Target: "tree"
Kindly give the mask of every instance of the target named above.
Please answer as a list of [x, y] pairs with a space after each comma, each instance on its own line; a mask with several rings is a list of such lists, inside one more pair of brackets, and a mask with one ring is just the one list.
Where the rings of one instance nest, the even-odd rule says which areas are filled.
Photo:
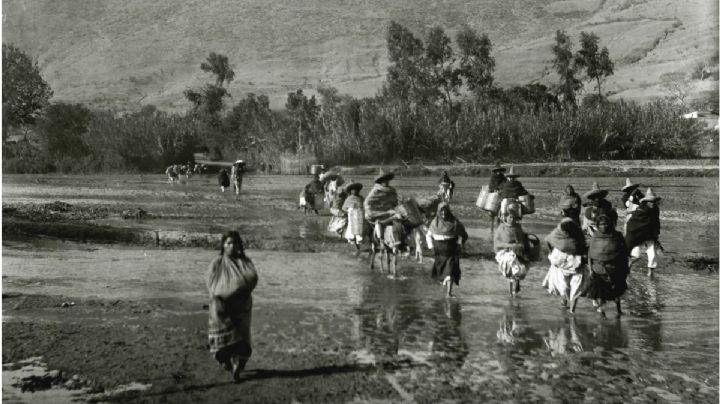
[[582, 82], [574, 76], [577, 72], [573, 57], [572, 48], [572, 44], [570, 39], [563, 30], [556, 30], [555, 43], [552, 49], [554, 56], [553, 65], [560, 77], [560, 82], [557, 88], [558, 94], [562, 96], [564, 102], [569, 105], [576, 106], [576, 94], [582, 87]]
[[84, 140], [83, 136], [87, 129], [92, 114], [87, 108], [80, 104], [56, 103], [47, 107], [43, 116], [38, 123], [38, 129], [46, 154], [55, 165], [68, 164], [73, 160], [87, 155], [90, 151]]
[[459, 70], [454, 68], [454, 52], [450, 45], [451, 41], [444, 31], [441, 27], [433, 27], [429, 33], [427, 39], [427, 46], [425, 50], [425, 56], [431, 71], [431, 76], [432, 82], [436, 87], [442, 91], [442, 95], [449, 108], [452, 104], [451, 94], [457, 95], [459, 87], [462, 83]]
[[424, 49], [422, 41], [414, 36], [408, 29], [392, 20], [386, 37], [388, 48], [389, 63], [385, 91], [391, 97], [423, 104], [428, 98], [428, 87], [431, 83], [427, 68], [427, 61], [424, 56]]
[[303, 132], [311, 133], [317, 117], [320, 108], [318, 105], [314, 95], [309, 99], [304, 95], [302, 90], [298, 89], [295, 93], [288, 93], [288, 98], [286, 104], [286, 109], [292, 117], [296, 124], [298, 129], [297, 145], [296, 145], [298, 153], [302, 152], [308, 142], [305, 135], [303, 137]]
[[457, 35], [456, 39], [460, 52], [460, 62], [459, 73], [464, 79], [469, 90], [475, 93], [478, 98], [482, 96], [487, 90], [491, 88], [494, 80], [493, 75], [495, 64], [495, 59], [491, 56], [492, 46], [490, 39], [484, 34], [480, 35], [474, 30], [466, 25]]
[[575, 64], [579, 67], [585, 69], [589, 79], [595, 81], [598, 92], [598, 96], [602, 98], [601, 85], [602, 81], [607, 77], [614, 74], [614, 65], [610, 58], [607, 47], [599, 48], [599, 39], [597, 35], [592, 33], [581, 32], [581, 36], [580, 40], [581, 48], [575, 56]]
[[41, 76], [37, 62], [32, 60], [29, 56], [14, 46], [2, 44], [2, 92], [3, 114], [3, 126], [27, 125], [34, 123], [39, 114], [48, 104], [53, 92], [48, 84]]
[[216, 78], [215, 86], [219, 87], [223, 87], [223, 84], [229, 84], [234, 78], [235, 74], [228, 61], [228, 57], [224, 55], [211, 52], [207, 60], [200, 65], [201, 70], [214, 74]]

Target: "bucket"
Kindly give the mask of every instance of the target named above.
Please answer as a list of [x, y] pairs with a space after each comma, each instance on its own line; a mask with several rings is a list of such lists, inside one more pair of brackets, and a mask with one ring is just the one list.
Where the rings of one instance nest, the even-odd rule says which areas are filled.
[[522, 213], [525, 214], [530, 214], [535, 213], [534, 199], [534, 195], [527, 194], [529, 195], [523, 195], [518, 198], [522, 207]]
[[541, 244], [539, 239], [536, 235], [532, 234], [528, 234], [528, 242], [529, 246], [528, 257], [531, 261], [539, 261], [541, 253]]
[[485, 202], [483, 209], [492, 213], [496, 215], [499, 210], [500, 206], [500, 197], [498, 192], [492, 192], [494, 193], [489, 193]]
[[323, 165], [319, 164], [315, 164], [310, 166], [310, 174], [314, 175], [316, 174], [320, 174], [321, 170], [323, 167]]
[[485, 205], [489, 192], [489, 186], [483, 186], [478, 197], [476, 202], [476, 206], [482, 209]]

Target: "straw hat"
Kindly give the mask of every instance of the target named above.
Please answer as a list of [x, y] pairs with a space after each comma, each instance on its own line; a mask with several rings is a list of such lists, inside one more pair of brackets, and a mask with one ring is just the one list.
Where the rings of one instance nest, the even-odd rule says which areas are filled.
[[641, 203], [644, 202], [655, 202], [661, 200], [662, 198], [658, 196], [656, 196], [652, 190], [652, 188], [648, 188], [646, 194], [640, 201]]
[[380, 183], [392, 180], [394, 178], [394, 174], [393, 172], [385, 173], [383, 169], [381, 168], [380, 167], [379, 174], [375, 179], [374, 182], [379, 184]]
[[514, 170], [514, 166], [511, 166], [509, 171], [504, 175], [507, 177], [519, 177], [519, 174], [516, 174]]
[[346, 186], [345, 187], [346, 192], [350, 193], [352, 191], [350, 190], [356, 189], [359, 193], [363, 186], [361, 183], [354, 182], [352, 183], [351, 183]]
[[495, 166], [490, 170], [493, 172], [504, 172], [507, 170], [498, 163], [500, 162], [496, 162]]
[[601, 190], [598, 185], [595, 181], [592, 186], [591, 190], [584, 194], [583, 197], [587, 199], [599, 198], [603, 198], [608, 195], [609, 192], [606, 190]]
[[638, 187], [639, 187], [640, 184], [635, 184], [631, 182], [629, 178], [626, 178], [626, 185], [620, 190], [623, 192], [628, 192], [633, 190]]

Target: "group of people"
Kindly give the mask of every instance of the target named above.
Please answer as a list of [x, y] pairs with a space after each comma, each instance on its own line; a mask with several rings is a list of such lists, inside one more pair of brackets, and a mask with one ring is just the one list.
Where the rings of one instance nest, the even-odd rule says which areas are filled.
[[[596, 182], [582, 198], [568, 184], [558, 204], [561, 220], [545, 239], [550, 266], [542, 284], [550, 294], [560, 296], [562, 305], [574, 313], [579, 296], [591, 299], [598, 312], [604, 317], [603, 304], [615, 300], [618, 315], [622, 314], [620, 299], [627, 289], [627, 278], [631, 264], [645, 252], [648, 257], [648, 275], [652, 276], [657, 264], [657, 256], [662, 247], [659, 242], [660, 224], [658, 203], [661, 199], [649, 187], [644, 194], [628, 179], [622, 189], [626, 218], [622, 233], [616, 230], [618, 213], [607, 198], [609, 192], [598, 187]], [[220, 256], [212, 262], [208, 271], [207, 286], [210, 295], [209, 342], [214, 358], [238, 379], [252, 351], [250, 344], [251, 293], [257, 282], [257, 274], [251, 260], [245, 255], [239, 234], [233, 231], [222, 235]], [[368, 237], [374, 242], [383, 240], [387, 234], [397, 237], [396, 229], [403, 227], [408, 215], [391, 183], [395, 174], [381, 171], [366, 198], [361, 195], [363, 185], [354, 181], [340, 185], [330, 202], [331, 220], [329, 229], [355, 246], [357, 254], [364, 239]], [[512, 166], [509, 171], [497, 164], [492, 171], [489, 188], [499, 193], [501, 201], [497, 215], [498, 227], [493, 236], [493, 246], [500, 273], [508, 280], [511, 297], [521, 292], [520, 283], [526, 277], [530, 263], [539, 257], [540, 244], [536, 237], [525, 232], [521, 224], [523, 215], [534, 213], [534, 206], [527, 204], [529, 195]], [[452, 296], [453, 285], [458, 285], [461, 277], [460, 254], [469, 237], [464, 225], [452, 212], [450, 202], [455, 186], [445, 171], [439, 183], [438, 203], [424, 212], [425, 241], [435, 257], [430, 275], [444, 286], [448, 297]], [[338, 177], [314, 175], [300, 196], [317, 213], [314, 196], [326, 190], [331, 180], [338, 186]], [[242, 170], [234, 170], [235, 178], [240, 177]]]
[[185, 164], [172, 164], [166, 168], [165, 173], [168, 178], [168, 183], [174, 184], [180, 182], [183, 176], [186, 181], [189, 180], [190, 176], [194, 174], [202, 174], [206, 172], [207, 168], [204, 164], [196, 164], [190, 161]]

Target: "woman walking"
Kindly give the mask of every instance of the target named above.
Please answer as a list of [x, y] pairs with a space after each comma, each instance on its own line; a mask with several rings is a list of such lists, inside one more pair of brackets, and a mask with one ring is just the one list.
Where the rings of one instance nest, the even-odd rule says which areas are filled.
[[585, 296], [593, 300], [598, 312], [604, 317], [603, 304], [608, 301], [615, 300], [618, 316], [622, 315], [620, 298], [627, 289], [626, 279], [629, 271], [628, 260], [628, 253], [624, 239], [621, 233], [614, 229], [614, 219], [608, 214], [601, 214], [596, 217], [596, 231], [593, 237], [589, 242], [588, 257], [588, 264], [590, 268], [590, 281]]
[[453, 283], [459, 286], [459, 282], [461, 274], [459, 262], [460, 261], [459, 254], [462, 246], [468, 240], [468, 235], [463, 225], [451, 212], [449, 206], [446, 202], [441, 202], [438, 206], [437, 215], [431, 222], [426, 235], [426, 241], [429, 248], [434, 250], [435, 254], [435, 258], [432, 270], [431, 276], [436, 279], [441, 279], [447, 291], [446, 297], [453, 297], [452, 293]]
[[218, 182], [221, 188], [221, 192], [223, 192], [224, 193], [226, 188], [230, 186], [230, 177], [226, 169], [224, 168], [220, 170], [218, 177]]
[[355, 246], [357, 255], [359, 254], [360, 244], [363, 239], [365, 224], [363, 205], [364, 200], [360, 193], [363, 185], [359, 183], [351, 183], [344, 188], [349, 194], [342, 205], [342, 209], [347, 215], [347, 225], [344, 236], [347, 241]]
[[658, 264], [657, 259], [659, 253], [662, 249], [659, 239], [661, 229], [660, 218], [660, 213], [658, 205], [661, 198], [655, 195], [651, 188], [647, 188], [647, 195], [640, 199], [640, 204], [638, 208], [634, 210], [632, 214], [626, 223], [626, 230], [625, 241], [633, 261], [639, 259], [643, 249], [647, 254], [647, 275], [651, 278]]
[[564, 217], [560, 223], [545, 239], [551, 253], [549, 255], [550, 267], [546, 276], [543, 281], [542, 286], [546, 288], [550, 294], [560, 296], [562, 306], [567, 308], [570, 301], [570, 313], [574, 312], [577, 300], [582, 292], [581, 287], [585, 270], [585, 261], [584, 256], [587, 252], [586, 242], [581, 227], [570, 217]]
[[510, 209], [501, 216], [502, 222], [495, 231], [494, 240], [494, 248], [499, 271], [508, 279], [511, 296], [514, 297], [520, 292], [520, 281], [524, 279], [528, 271], [528, 265], [530, 261], [528, 254], [529, 248], [527, 235], [524, 232], [518, 220], [520, 207], [517, 205], [511, 205]]
[[258, 277], [252, 261], [246, 256], [240, 236], [237, 231], [231, 231], [221, 235], [220, 256], [213, 260], [208, 271], [206, 285], [210, 296], [208, 337], [211, 355], [227, 370], [232, 371], [234, 379], [238, 381], [241, 373], [252, 352], [250, 331], [252, 312], [252, 298], [251, 294], [257, 283]]

